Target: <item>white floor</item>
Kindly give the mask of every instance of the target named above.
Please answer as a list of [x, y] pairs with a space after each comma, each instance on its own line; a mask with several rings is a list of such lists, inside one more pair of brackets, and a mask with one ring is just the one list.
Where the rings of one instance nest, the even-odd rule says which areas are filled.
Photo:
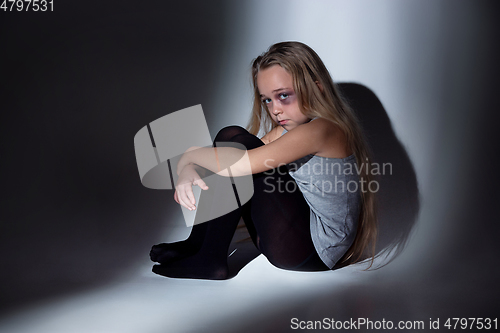
[[[264, 331], [276, 325], [273, 320], [264, 322], [254, 322], [254, 318], [265, 317], [286, 310], [287, 306], [304, 304], [306, 300], [320, 297], [327, 291], [339, 290], [365, 283], [372, 277], [373, 273], [362, 271], [360, 267], [351, 267], [329, 272], [307, 273], [283, 271], [272, 266], [265, 257], [259, 256], [244, 268], [235, 278], [225, 281], [214, 281], [167, 279], [151, 273], [151, 264], [145, 264], [133, 278], [117, 282], [113, 285], [33, 306], [9, 317], [0, 322], [0, 332], [21, 333], [59, 333], [118, 332], [122, 333], [185, 332], [216, 332], [253, 331], [258, 327], [258, 331]], [[290, 328], [290, 318], [281, 318], [273, 331], [282, 331]]]

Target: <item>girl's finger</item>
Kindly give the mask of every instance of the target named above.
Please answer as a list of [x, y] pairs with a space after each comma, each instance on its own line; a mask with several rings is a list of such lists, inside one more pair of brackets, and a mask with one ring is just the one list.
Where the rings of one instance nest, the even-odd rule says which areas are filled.
[[196, 202], [193, 191], [191, 186], [190, 186], [186, 188], [186, 194], [193, 208], [195, 208], [195, 204]]
[[190, 210], [193, 210], [194, 208], [192, 204], [190, 199], [188, 197], [186, 192], [188, 187], [192, 192], [191, 185], [192, 184], [186, 184], [182, 186], [179, 186], [179, 199], [182, 201], [183, 205], [184, 206]]
[[190, 210], [191, 210], [190, 208], [185, 202], [182, 198], [182, 196], [179, 192], [178, 198], [179, 200], [179, 204], [184, 207]]
[[175, 190], [174, 195], [174, 200], [179, 204], [180, 204], [177, 196], [177, 190]]
[[198, 179], [193, 182], [194, 185], [198, 185], [201, 189], [206, 190], [208, 190], [209, 187], [206, 184], [202, 179]]
[[175, 199], [176, 197], [176, 200], [180, 205], [185, 207], [188, 208], [184, 202], [183, 202], [181, 193], [182, 193], [181, 187], [179, 186], [177, 186], [176, 189], [174, 196]]

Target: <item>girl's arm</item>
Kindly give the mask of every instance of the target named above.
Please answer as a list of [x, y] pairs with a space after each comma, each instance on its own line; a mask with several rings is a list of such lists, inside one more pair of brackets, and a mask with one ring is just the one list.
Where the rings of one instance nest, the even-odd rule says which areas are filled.
[[261, 141], [263, 141], [265, 145], [274, 141], [279, 138], [284, 130], [281, 126], [274, 127], [271, 131], [261, 138]]
[[241, 176], [263, 172], [294, 161], [309, 154], [315, 154], [321, 151], [331, 134], [332, 124], [328, 121], [319, 119], [299, 126], [272, 142], [263, 146], [247, 151], [234, 148], [225, 147], [219, 148], [202, 148], [191, 150], [183, 155], [178, 165], [178, 172], [181, 172], [183, 167], [191, 163], [201, 166], [223, 176], [230, 176], [227, 168], [229, 168], [232, 176]]

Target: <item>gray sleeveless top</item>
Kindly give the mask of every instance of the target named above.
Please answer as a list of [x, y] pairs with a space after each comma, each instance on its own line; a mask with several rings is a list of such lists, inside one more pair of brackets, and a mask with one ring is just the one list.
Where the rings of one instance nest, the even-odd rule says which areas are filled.
[[[336, 263], [346, 252], [354, 241], [361, 205], [359, 174], [356, 168], [356, 159], [354, 154], [342, 159], [322, 157], [311, 154], [288, 164], [288, 170], [290, 175], [296, 182], [310, 208], [310, 230], [313, 243], [319, 256], [328, 267], [332, 268]], [[282, 135], [288, 131], [284, 130]]]

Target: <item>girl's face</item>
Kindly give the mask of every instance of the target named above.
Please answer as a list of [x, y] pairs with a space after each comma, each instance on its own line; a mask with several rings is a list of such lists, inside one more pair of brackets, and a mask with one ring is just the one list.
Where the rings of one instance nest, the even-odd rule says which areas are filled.
[[262, 101], [266, 104], [272, 118], [275, 122], [284, 128], [289, 131], [302, 124], [306, 123], [311, 120], [303, 114], [300, 110], [297, 97], [293, 88], [293, 83], [292, 76], [284, 69], [280, 65], [275, 65], [258, 72], [257, 77], [257, 85]]

